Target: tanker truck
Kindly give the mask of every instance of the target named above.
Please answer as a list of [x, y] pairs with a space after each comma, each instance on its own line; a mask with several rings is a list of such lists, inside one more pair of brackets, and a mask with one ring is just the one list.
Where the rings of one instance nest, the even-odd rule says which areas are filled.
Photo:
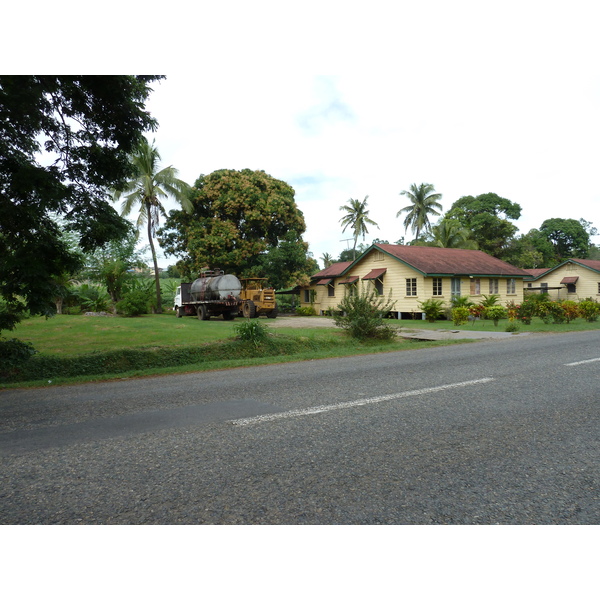
[[178, 287], [174, 301], [174, 309], [178, 318], [188, 315], [197, 315], [200, 320], [207, 320], [212, 316], [222, 315], [224, 320], [233, 320], [240, 311], [242, 302], [241, 295], [242, 286], [238, 278], [234, 275], [226, 274], [221, 270], [204, 271], [200, 277], [191, 283], [183, 283]]

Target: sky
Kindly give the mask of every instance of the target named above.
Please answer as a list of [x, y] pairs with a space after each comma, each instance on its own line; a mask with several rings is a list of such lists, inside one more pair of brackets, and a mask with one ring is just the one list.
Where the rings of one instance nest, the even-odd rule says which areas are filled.
[[[370, 227], [364, 243], [377, 238], [391, 242], [413, 238], [396, 215], [409, 201], [399, 193], [414, 184], [431, 183], [441, 195], [444, 212], [462, 196], [493, 192], [522, 206], [522, 216], [516, 223], [520, 234], [539, 227], [546, 218], [583, 218], [600, 228], [598, 175], [600, 128], [600, 75], [596, 64], [600, 54], [595, 2], [509, 1], [496, 3], [478, 1], [368, 2], [308, 1], [298, 4], [268, 1], [189, 4], [175, 1], [167, 12], [151, 1], [143, 15], [134, 4], [108, 1], [102, 13], [95, 14], [87, 29], [71, 28], [70, 36], [78, 51], [60, 56], [60, 40], [38, 39], [47, 28], [45, 18], [56, 18], [56, 10], [43, 6], [32, 37], [49, 55], [40, 62], [39, 52], [31, 65], [65, 61], [64, 72], [142, 72], [166, 74], [166, 80], [155, 84], [147, 106], [160, 125], [150, 136], [161, 153], [163, 166], [174, 165], [182, 179], [192, 185], [198, 176], [219, 169], [259, 169], [291, 185], [307, 226], [304, 238], [318, 263], [324, 252], [336, 257], [353, 242], [351, 229], [342, 232], [340, 207], [352, 199], [368, 199], [369, 216], [379, 227]], [[160, 256], [160, 267], [175, 263], [177, 258]]]
[[[308, 226], [304, 238], [317, 261], [326, 252], [335, 257], [351, 244], [352, 230], [342, 232], [340, 207], [352, 199], [368, 199], [369, 215], [380, 227], [370, 227], [365, 243], [377, 238], [393, 242], [413, 239], [396, 214], [409, 203], [400, 193], [414, 183], [431, 183], [441, 195], [444, 212], [462, 196], [493, 192], [522, 206], [522, 217], [515, 223], [522, 234], [539, 227], [546, 218], [583, 218], [599, 227], [600, 189], [598, 185], [600, 75], [596, 66], [600, 51], [592, 3], [521, 2], [517, 3], [399, 3], [301, 5], [303, 9], [258, 9], [260, 2], [240, 10], [235, 19], [215, 28], [199, 28], [197, 52], [182, 71], [176, 64], [163, 70], [168, 79], [157, 84], [147, 106], [161, 125], [153, 138], [166, 165], [174, 165], [187, 183], [218, 169], [257, 169], [290, 184]], [[217, 11], [210, 18], [224, 17], [224, 12]]]

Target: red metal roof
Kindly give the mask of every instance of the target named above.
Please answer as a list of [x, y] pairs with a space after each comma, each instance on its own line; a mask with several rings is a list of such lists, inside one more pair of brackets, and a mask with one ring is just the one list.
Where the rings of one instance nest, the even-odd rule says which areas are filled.
[[351, 276], [339, 282], [339, 285], [344, 284], [351, 284], [357, 281], [358, 281], [359, 277], [357, 276]]
[[560, 283], [563, 284], [572, 284], [576, 283], [579, 278], [578, 276], [568, 276], [570, 277], [565, 277], [562, 279]]
[[530, 276], [527, 272], [489, 255], [482, 251], [473, 250], [417, 246], [408, 246], [385, 244], [376, 244], [377, 247], [425, 274], [454, 275], [492, 275], [522, 277]]
[[592, 269], [600, 272], [600, 260], [582, 259], [570, 259], [572, 262], [581, 264]]
[[326, 279], [322, 279], [317, 282], [316, 285], [325, 285], [329, 284], [332, 280], [332, 278], [328, 278]]
[[528, 273], [529, 276], [533, 278], [537, 278], [541, 276], [550, 270], [550, 268], [537, 268], [533, 269], [523, 269], [524, 271]]
[[363, 280], [369, 280], [376, 279], [382, 276], [387, 270], [386, 268], [381, 268], [379, 269], [374, 269], [368, 273], [368, 274], [363, 277]]
[[345, 262], [340, 262], [334, 263], [328, 267], [312, 275], [312, 279], [320, 279], [330, 277], [328, 278], [339, 276], [352, 264], [352, 261]]

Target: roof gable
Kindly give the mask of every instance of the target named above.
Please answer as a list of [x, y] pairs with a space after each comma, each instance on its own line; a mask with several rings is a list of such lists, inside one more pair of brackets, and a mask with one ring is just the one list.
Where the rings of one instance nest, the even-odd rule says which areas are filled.
[[375, 244], [367, 252], [378, 249], [426, 275], [479, 275], [486, 276], [490, 275], [512, 277], [525, 277], [530, 276], [527, 272], [489, 255], [479, 250], [473, 250], [419, 246], [406, 246], [386, 244]]

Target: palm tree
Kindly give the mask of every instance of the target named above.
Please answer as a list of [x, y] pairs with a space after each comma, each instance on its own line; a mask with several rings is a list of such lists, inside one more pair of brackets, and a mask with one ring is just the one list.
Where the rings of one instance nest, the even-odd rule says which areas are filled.
[[442, 210], [442, 206], [439, 202], [443, 195], [439, 193], [435, 193], [435, 187], [431, 184], [423, 183], [418, 186], [415, 184], [411, 184], [410, 191], [403, 190], [400, 194], [405, 195], [410, 199], [411, 204], [398, 211], [396, 217], [399, 217], [401, 213], [407, 212], [404, 222], [405, 233], [409, 226], [415, 235], [415, 239], [418, 239], [422, 230], [430, 231], [431, 227], [429, 220], [429, 215], [439, 216], [440, 214], [436, 209]]
[[136, 176], [127, 183], [123, 189], [114, 191], [113, 200], [117, 201], [125, 194], [121, 209], [122, 217], [130, 214], [135, 206], [139, 204], [139, 215], [137, 221], [138, 232], [144, 222], [147, 226], [147, 233], [153, 260], [156, 289], [156, 312], [162, 313], [159, 274], [155, 248], [153, 241], [159, 221], [160, 215], [167, 216], [161, 200], [171, 196], [181, 205], [182, 209], [188, 212], [192, 212], [192, 205], [188, 197], [189, 185], [177, 178], [178, 171], [171, 166], [160, 169], [159, 161], [161, 157], [156, 147], [143, 138], [135, 152], [131, 155], [130, 159], [136, 170]]
[[340, 210], [346, 211], [346, 215], [339, 220], [343, 226], [342, 233], [350, 226], [354, 232], [353, 261], [356, 257], [356, 246], [358, 237], [362, 234], [363, 240], [368, 232], [367, 225], [373, 225], [379, 228], [377, 224], [368, 217], [369, 212], [366, 208], [368, 195], [362, 202], [356, 199], [350, 199], [348, 204], [340, 207]]
[[465, 228], [456, 220], [447, 218], [443, 218], [436, 225], [431, 228], [431, 234], [433, 238], [431, 245], [439, 247], [448, 248], [477, 249], [477, 243], [471, 237], [471, 232]]
[[325, 252], [320, 258], [323, 262], [324, 264], [324, 268], [328, 268], [333, 262], [333, 258], [330, 253]]

